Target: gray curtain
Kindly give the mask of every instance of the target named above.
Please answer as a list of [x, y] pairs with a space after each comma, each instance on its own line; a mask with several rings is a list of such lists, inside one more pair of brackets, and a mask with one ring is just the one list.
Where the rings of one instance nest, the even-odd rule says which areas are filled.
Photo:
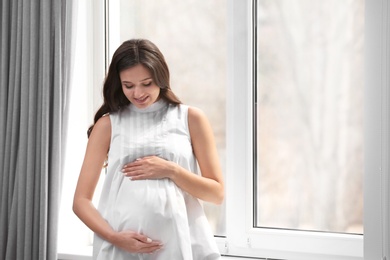
[[14, 260], [25, 259], [31, 260], [42, 259], [56, 259], [57, 241], [57, 225], [60, 197], [62, 158], [64, 147], [64, 131], [66, 123], [69, 56], [71, 4], [71, 0], [1, 0], [0, 7], [0, 148], [0, 259]]

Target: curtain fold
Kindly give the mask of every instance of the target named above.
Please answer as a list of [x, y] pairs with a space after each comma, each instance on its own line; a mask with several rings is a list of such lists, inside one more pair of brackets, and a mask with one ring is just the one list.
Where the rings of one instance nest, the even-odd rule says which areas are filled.
[[56, 259], [57, 250], [57, 227], [62, 175], [62, 156], [64, 149], [67, 112], [67, 100], [70, 56], [72, 0], [2, 0], [0, 6], [0, 108], [0, 259]]

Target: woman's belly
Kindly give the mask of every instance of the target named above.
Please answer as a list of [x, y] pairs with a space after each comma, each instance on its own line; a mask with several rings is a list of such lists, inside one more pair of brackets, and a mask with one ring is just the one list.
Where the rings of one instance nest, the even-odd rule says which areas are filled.
[[183, 225], [188, 226], [187, 220], [185, 203], [182, 191], [169, 179], [153, 180], [144, 180], [132, 181], [127, 178], [123, 177], [117, 190], [111, 190], [110, 199], [108, 203], [110, 210], [107, 215], [107, 220], [114, 229], [118, 231], [125, 230], [131, 230], [145, 235], [154, 240], [157, 240], [165, 244], [172, 240], [175, 235], [181, 236], [175, 233]]

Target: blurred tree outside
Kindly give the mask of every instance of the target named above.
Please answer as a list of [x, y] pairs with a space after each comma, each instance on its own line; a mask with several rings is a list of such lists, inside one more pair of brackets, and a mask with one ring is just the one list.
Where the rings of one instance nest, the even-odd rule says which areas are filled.
[[266, 227], [363, 234], [363, 121], [364, 53], [364, 0], [339, 1], [303, 0], [292, 1], [276, 0], [258, 0], [257, 89], [257, 159], [258, 165], [257, 226]]

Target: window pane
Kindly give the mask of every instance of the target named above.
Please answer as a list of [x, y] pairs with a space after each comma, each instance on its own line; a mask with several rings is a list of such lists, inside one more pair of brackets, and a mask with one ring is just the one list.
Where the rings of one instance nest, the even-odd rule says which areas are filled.
[[280, 228], [349, 233], [363, 233], [363, 134], [364, 34], [364, 0], [345, 1], [337, 0], [298, 0], [294, 1], [272, 0], [257, 0], [257, 62], [256, 153], [257, 167], [256, 226], [261, 227]]
[[[225, 157], [225, 104], [227, 44], [226, 27], [226, 0], [205, 1], [177, 0], [164, 0], [160, 1], [150, 0], [120, 0], [120, 38], [121, 42], [131, 38], [147, 38], [156, 44], [165, 56], [170, 69], [172, 90], [176, 93], [183, 103], [201, 108], [206, 114], [212, 125], [214, 132], [222, 168], [224, 173]], [[215, 235], [225, 235], [225, 206], [215, 206], [205, 203], [205, 211]]]

